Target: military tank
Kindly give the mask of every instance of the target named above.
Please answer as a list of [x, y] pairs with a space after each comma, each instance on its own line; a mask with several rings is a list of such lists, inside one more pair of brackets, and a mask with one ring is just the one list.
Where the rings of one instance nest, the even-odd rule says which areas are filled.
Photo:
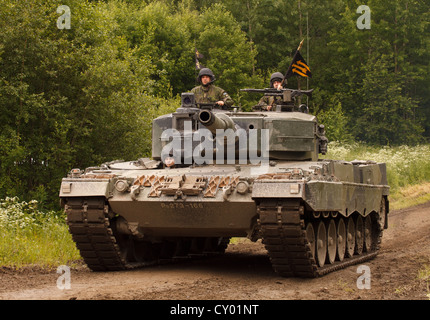
[[288, 89], [244, 89], [281, 97], [271, 111], [240, 112], [237, 108], [222, 110], [213, 105], [198, 105], [190, 92], [182, 94], [181, 105], [174, 113], [161, 116], [153, 121], [152, 138], [152, 158], [143, 158], [133, 161], [115, 161], [82, 170], [74, 168], [62, 181], [59, 195], [66, 214], [70, 233], [88, 267], [95, 271], [124, 270], [193, 257], [224, 253], [231, 237], [247, 237], [253, 241], [262, 240], [274, 269], [280, 276], [315, 277], [374, 258], [379, 250], [383, 229], [387, 228], [388, 200], [389, 191], [385, 164], [371, 161], [340, 161], [319, 159], [319, 155], [327, 152], [327, 141], [324, 128], [304, 105], [296, 106], [296, 97], [312, 92]]

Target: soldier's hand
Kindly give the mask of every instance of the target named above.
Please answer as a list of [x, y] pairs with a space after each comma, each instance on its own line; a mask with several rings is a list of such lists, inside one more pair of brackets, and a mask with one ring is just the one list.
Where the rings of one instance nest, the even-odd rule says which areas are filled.
[[220, 100], [221, 101], [218, 101], [215, 103], [219, 105], [222, 106], [225, 104], [224, 101]]

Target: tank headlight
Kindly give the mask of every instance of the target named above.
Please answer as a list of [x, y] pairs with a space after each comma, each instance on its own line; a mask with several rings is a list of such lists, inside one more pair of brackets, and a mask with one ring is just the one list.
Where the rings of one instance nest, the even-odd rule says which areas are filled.
[[124, 192], [128, 190], [129, 186], [129, 183], [125, 180], [118, 180], [115, 184], [115, 186], [116, 190], [120, 192]]
[[249, 185], [248, 183], [244, 181], [241, 181], [236, 185], [236, 189], [239, 194], [245, 194], [247, 193], [249, 189]]

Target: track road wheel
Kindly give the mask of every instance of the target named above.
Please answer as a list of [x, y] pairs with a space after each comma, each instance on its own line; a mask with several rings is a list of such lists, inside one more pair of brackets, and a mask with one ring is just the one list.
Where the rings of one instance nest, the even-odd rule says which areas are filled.
[[357, 217], [356, 224], [356, 248], [355, 253], [359, 255], [362, 254], [364, 245], [364, 223], [362, 218], [360, 215]]
[[336, 256], [336, 249], [337, 245], [336, 236], [336, 227], [335, 223], [333, 219], [329, 219], [331, 220], [327, 223], [327, 261], [329, 264], [333, 264], [335, 260]]
[[380, 210], [378, 218], [378, 221], [379, 229], [382, 230], [385, 228], [386, 222], [386, 205], [384, 197], [381, 200]]
[[373, 243], [372, 230], [372, 220], [370, 215], [368, 215], [364, 220], [364, 247], [366, 252], [370, 252], [372, 249], [374, 245]]
[[346, 250], [346, 255], [347, 257], [351, 257], [354, 255], [355, 243], [355, 238], [356, 240], [355, 233], [355, 224], [353, 218], [350, 216], [348, 219], [347, 225]]
[[321, 221], [320, 221], [317, 228], [316, 235], [316, 257], [317, 263], [319, 267], [323, 267], [325, 263], [327, 252], [327, 234], [325, 224]]
[[340, 218], [337, 223], [337, 260], [342, 261], [343, 261], [345, 256], [346, 250], [347, 239], [346, 234], [346, 227], [343, 218]]
[[311, 222], [308, 222], [306, 228], [306, 234], [307, 240], [310, 246], [310, 251], [312, 255], [312, 256], [315, 260], [315, 252], [316, 244], [315, 235], [315, 231], [313, 226]]

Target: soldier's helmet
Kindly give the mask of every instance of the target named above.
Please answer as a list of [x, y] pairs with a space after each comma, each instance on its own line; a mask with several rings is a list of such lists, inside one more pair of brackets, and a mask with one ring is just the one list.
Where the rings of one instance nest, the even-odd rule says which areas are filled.
[[201, 85], [201, 77], [204, 76], [209, 76], [211, 80], [210, 83], [213, 83], [216, 79], [214, 75], [214, 74], [211, 69], [207, 68], [202, 68], [199, 72], [198, 77], [198, 81]]
[[282, 81], [284, 77], [284, 75], [283, 74], [279, 72], [276, 72], [272, 74], [270, 78], [270, 87], [273, 88], [273, 83], [276, 81], [282, 82]]

